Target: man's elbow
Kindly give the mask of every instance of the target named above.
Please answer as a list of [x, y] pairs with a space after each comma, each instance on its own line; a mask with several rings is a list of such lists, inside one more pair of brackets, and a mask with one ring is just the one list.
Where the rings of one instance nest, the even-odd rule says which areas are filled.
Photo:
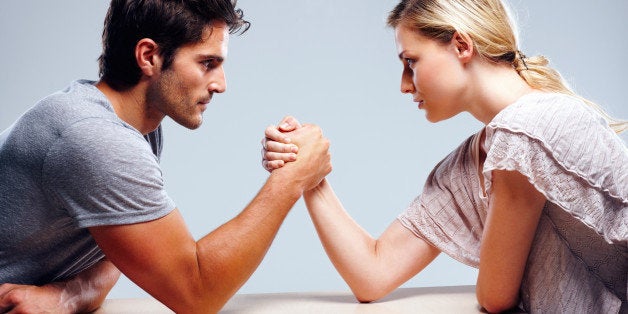
[[229, 299], [221, 298], [208, 298], [206, 294], [203, 296], [199, 295], [194, 299], [187, 297], [184, 299], [180, 299], [175, 302], [168, 303], [167, 306], [176, 313], [198, 313], [200, 314], [215, 313], [219, 312]]
[[517, 304], [518, 300], [516, 297], [492, 296], [483, 296], [477, 295], [478, 302], [481, 307], [489, 313], [500, 313], [514, 308]]

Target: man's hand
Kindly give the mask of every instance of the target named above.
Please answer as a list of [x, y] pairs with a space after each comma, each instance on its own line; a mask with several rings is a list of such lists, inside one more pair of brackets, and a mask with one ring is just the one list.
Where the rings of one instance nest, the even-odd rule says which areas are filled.
[[291, 132], [285, 134], [289, 136], [291, 143], [297, 145], [299, 151], [296, 160], [290, 162], [283, 165], [280, 169], [276, 169], [271, 175], [277, 173], [282, 174], [287, 174], [287, 178], [294, 183], [291, 184], [299, 187], [302, 192], [307, 191], [317, 186], [332, 169], [331, 160], [331, 156], [329, 152], [329, 140], [323, 136], [322, 131], [317, 125], [305, 124]]
[[43, 286], [20, 285], [7, 283], [0, 285], [0, 311], [3, 313], [75, 313], [68, 301], [64, 300], [63, 289], [60, 285], [55, 283]]
[[301, 127], [301, 125], [298, 120], [290, 116], [286, 116], [277, 126], [273, 125], [266, 128], [264, 137], [261, 142], [262, 146], [261, 155], [262, 153], [262, 165], [267, 171], [271, 172], [276, 169], [283, 167], [285, 163], [295, 161], [298, 153], [299, 149], [292, 141], [288, 133]]
[[0, 313], [80, 313], [93, 311], [100, 307], [106, 296], [119, 277], [120, 272], [111, 262], [104, 260], [66, 281], [50, 283], [42, 286], [24, 285], [6, 283], [0, 285]]

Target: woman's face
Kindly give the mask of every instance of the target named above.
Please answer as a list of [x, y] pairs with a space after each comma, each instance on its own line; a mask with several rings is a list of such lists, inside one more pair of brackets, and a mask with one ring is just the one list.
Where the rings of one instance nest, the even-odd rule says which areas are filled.
[[436, 122], [444, 120], [464, 111], [465, 74], [464, 65], [460, 60], [457, 46], [454, 38], [450, 43], [441, 43], [426, 37], [406, 26], [402, 25], [395, 28], [396, 42], [400, 60], [403, 64], [403, 70], [401, 84], [401, 92], [411, 94], [414, 102], [418, 102], [418, 108], [425, 110], [427, 121]]

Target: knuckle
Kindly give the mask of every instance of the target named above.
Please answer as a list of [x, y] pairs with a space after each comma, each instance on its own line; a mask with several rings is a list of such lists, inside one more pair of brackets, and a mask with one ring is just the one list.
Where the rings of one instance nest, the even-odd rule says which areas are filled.
[[24, 298], [23, 293], [22, 293], [18, 290], [11, 290], [5, 294], [5, 300], [6, 300], [10, 303], [16, 304], [22, 302]]
[[276, 128], [277, 127], [273, 125], [269, 125], [265, 130], [265, 135], [267, 135], [268, 136], [273, 134], [273, 132]]
[[323, 142], [324, 147], [327, 149], [329, 149], [329, 148], [331, 144], [329, 140], [327, 139], [326, 138]]
[[273, 157], [273, 153], [271, 152], [265, 151], [265, 153], [263, 155], [263, 159], [268, 161], [272, 161]]

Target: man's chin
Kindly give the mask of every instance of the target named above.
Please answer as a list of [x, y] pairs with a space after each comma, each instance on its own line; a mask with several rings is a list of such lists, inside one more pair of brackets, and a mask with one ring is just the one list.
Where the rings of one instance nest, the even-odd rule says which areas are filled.
[[188, 120], [174, 120], [176, 123], [188, 129], [193, 130], [197, 129], [201, 126], [203, 121], [202, 116], [198, 118], [200, 119]]

